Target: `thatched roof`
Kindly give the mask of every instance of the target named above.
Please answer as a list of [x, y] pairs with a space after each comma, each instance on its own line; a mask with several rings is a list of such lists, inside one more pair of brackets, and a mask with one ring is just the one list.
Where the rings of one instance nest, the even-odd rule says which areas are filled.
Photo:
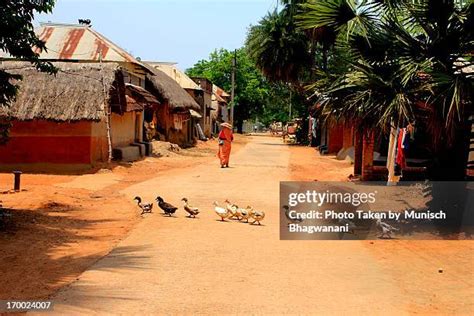
[[20, 87], [16, 100], [8, 106], [0, 106], [0, 117], [8, 117], [19, 120], [26, 120], [41, 119], [57, 121], [101, 120], [105, 115], [104, 105], [109, 102], [117, 74], [120, 69], [117, 63], [75, 63], [59, 62], [53, 63], [59, 70], [55, 76], [36, 71], [30, 63], [20, 62], [4, 62], [0, 64], [0, 68], [5, 70], [12, 69], [11, 72], [22, 75], [23, 79], [17, 83]]
[[175, 111], [179, 111], [192, 109], [199, 112], [202, 111], [200, 107], [196, 102], [178, 83], [163, 72], [150, 66], [150, 71], [152, 71], [154, 75], [147, 75], [147, 90], [154, 91], [162, 99], [168, 101], [170, 108]]
[[147, 108], [159, 105], [160, 103], [155, 96], [154, 96], [149, 92], [141, 87], [131, 84], [125, 84], [126, 90], [126, 97], [127, 103], [126, 112], [135, 111], [141, 111]]

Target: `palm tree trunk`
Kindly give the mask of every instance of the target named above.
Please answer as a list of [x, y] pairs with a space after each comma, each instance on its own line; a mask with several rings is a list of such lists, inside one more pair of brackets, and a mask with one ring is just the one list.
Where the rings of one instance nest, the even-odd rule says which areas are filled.
[[374, 131], [375, 130], [371, 129], [363, 132], [363, 138], [362, 161], [362, 175], [361, 179], [364, 181], [368, 181], [372, 180], [373, 176], [373, 167], [374, 145]]
[[354, 175], [359, 176], [362, 174], [362, 163], [363, 141], [362, 132], [358, 129], [360, 128], [355, 128], [355, 137], [354, 164]]

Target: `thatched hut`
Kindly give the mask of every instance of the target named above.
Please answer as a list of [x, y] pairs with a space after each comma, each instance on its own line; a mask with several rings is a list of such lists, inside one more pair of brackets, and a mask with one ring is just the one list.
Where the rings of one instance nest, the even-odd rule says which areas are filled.
[[164, 140], [178, 144], [182, 146], [189, 146], [194, 142], [193, 133], [193, 126], [191, 122], [191, 118], [190, 109], [200, 113], [200, 107], [196, 102], [178, 83], [163, 72], [150, 66], [151, 74], [146, 75], [146, 89], [151, 92], [157, 97], [161, 104], [156, 110], [155, 117], [157, 130]]
[[194, 138], [204, 140], [211, 137], [211, 129], [209, 117], [209, 113], [207, 110], [210, 106], [212, 91], [206, 90], [199, 85], [197, 80], [196, 82], [185, 73], [178, 68], [176, 63], [170, 62], [145, 62], [149, 65], [163, 72], [179, 84], [196, 102], [201, 107], [200, 114], [198, 111], [190, 110], [191, 117], [194, 133]]
[[[72, 171], [88, 169], [98, 164], [108, 161], [111, 149], [129, 145], [142, 139], [143, 102], [138, 99], [137, 104], [127, 103], [126, 92], [122, 68], [116, 63], [77, 63], [57, 62], [53, 64], [60, 70], [55, 76], [36, 71], [31, 64], [22, 62], [4, 62], [0, 64], [1, 69], [13, 69], [24, 78], [18, 82], [19, 92], [16, 100], [7, 106], [0, 107], [0, 119], [11, 121], [8, 142], [0, 146], [0, 168], [7, 170], [16, 169], [38, 171]], [[107, 114], [110, 110], [110, 120]]]

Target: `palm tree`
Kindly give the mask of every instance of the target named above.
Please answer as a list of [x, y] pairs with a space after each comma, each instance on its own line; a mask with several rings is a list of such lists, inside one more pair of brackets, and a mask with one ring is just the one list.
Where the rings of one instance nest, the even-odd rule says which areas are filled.
[[305, 34], [297, 29], [295, 23], [289, 15], [287, 10], [283, 10], [279, 12], [275, 11], [268, 14], [257, 25], [250, 28], [246, 44], [250, 57], [254, 60], [257, 66], [268, 79], [275, 82], [294, 83], [298, 84], [304, 71], [312, 61], [309, 52], [309, 44]]
[[[448, 0], [422, 0], [362, 1], [356, 4], [350, 0], [328, 0], [324, 1], [312, 1], [304, 6], [306, 11], [300, 17], [300, 28], [314, 28], [329, 27], [338, 32], [338, 45], [345, 48], [350, 54], [346, 60], [348, 70], [337, 80], [318, 85], [319, 93], [324, 96], [322, 111], [333, 116], [337, 115], [344, 118], [356, 118], [363, 126], [387, 128], [390, 123], [401, 124], [416, 118], [416, 113], [421, 105], [428, 110], [431, 129], [435, 145], [460, 143], [459, 149], [465, 148], [465, 139], [458, 137], [466, 134], [464, 130], [468, 115], [472, 108], [472, 68], [474, 6], [471, 2]], [[438, 154], [446, 149], [441, 146], [437, 150]]]

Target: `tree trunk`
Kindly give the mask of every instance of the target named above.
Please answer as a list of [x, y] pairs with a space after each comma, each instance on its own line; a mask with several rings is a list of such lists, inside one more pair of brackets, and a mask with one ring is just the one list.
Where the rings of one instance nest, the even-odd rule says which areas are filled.
[[373, 176], [373, 167], [374, 145], [374, 130], [363, 131], [363, 139], [362, 162], [362, 175], [361, 180], [368, 181], [372, 180]]
[[355, 139], [354, 160], [354, 175], [360, 176], [362, 173], [362, 163], [363, 141], [362, 132], [357, 128], [355, 128]]

